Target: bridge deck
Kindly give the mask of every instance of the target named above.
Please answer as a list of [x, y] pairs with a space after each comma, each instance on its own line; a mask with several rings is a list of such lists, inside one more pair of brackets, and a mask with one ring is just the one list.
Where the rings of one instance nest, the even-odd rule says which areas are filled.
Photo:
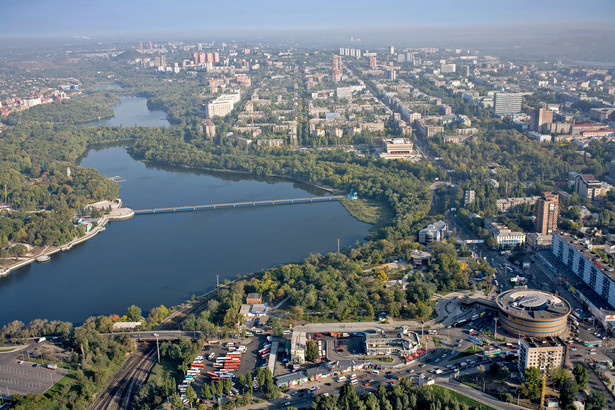
[[211, 209], [228, 208], [264, 206], [281, 205], [288, 205], [305, 203], [324, 202], [337, 201], [347, 197], [342, 195], [340, 196], [308, 197], [302, 198], [280, 199], [242, 202], [211, 204], [187, 206], [172, 207], [135, 210], [133, 215], [142, 215], [162, 213], [187, 212]]

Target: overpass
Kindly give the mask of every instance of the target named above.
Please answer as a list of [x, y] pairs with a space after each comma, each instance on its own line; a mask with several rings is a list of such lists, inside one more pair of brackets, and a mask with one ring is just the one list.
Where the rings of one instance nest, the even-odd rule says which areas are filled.
[[205, 332], [197, 331], [180, 331], [176, 330], [170, 331], [159, 330], [157, 331], [137, 331], [121, 332], [121, 331], [105, 334], [109, 336], [114, 336], [128, 334], [133, 339], [139, 341], [146, 341], [144, 342], [160, 340], [158, 341], [176, 340], [183, 338], [187, 338], [195, 340], [206, 335]]
[[483, 298], [477, 297], [479, 298], [471, 298], [466, 296], [459, 299], [459, 301], [463, 304], [467, 306], [470, 306], [474, 304], [478, 304], [487, 307], [491, 309], [497, 310], [497, 305], [495, 301]]

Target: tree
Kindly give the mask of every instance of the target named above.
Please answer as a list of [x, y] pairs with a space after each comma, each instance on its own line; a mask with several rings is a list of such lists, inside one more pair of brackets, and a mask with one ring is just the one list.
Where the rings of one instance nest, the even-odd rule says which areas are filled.
[[575, 408], [572, 407], [577, 395], [579, 390], [576, 381], [572, 378], [569, 377], [564, 380], [560, 389], [560, 401], [563, 409], [571, 408]]
[[194, 401], [195, 401], [197, 397], [196, 393], [191, 385], [188, 385], [186, 389], [186, 393], [185, 394], [188, 401], [191, 406]]
[[497, 372], [497, 375], [498, 379], [503, 380], [505, 380], [509, 378], [510, 376], [510, 371], [508, 367], [504, 365], [500, 366]]
[[589, 395], [585, 407], [586, 410], [601, 410], [606, 408], [606, 396], [604, 392], [592, 391]]
[[583, 390], [586, 389], [588, 380], [589, 378], [587, 371], [587, 369], [580, 364], [576, 364], [572, 372], [579, 389]]
[[136, 322], [137, 321], [141, 321], [142, 317], [141, 316], [142, 311], [141, 310], [138, 306], [133, 305], [128, 308], [127, 313], [127, 317], [128, 321]]
[[184, 405], [182, 400], [179, 394], [178, 393], [174, 393], [172, 400], [172, 408], [176, 410], [180, 410], [184, 408]]
[[15, 245], [9, 249], [10, 254], [17, 257], [20, 257], [26, 254], [28, 251], [27, 247], [23, 244], [17, 244]]
[[562, 384], [565, 379], [570, 377], [568, 370], [564, 368], [554, 368], [549, 371], [549, 376], [552, 378], [554, 387], [558, 388]]
[[204, 383], [201, 390], [201, 396], [206, 399], [211, 400], [213, 397], [214, 396], [211, 389], [209, 384], [208, 383]]
[[527, 393], [527, 397], [531, 400], [536, 400], [540, 397], [541, 391], [541, 384], [542, 386], [540, 370], [534, 367], [524, 369], [524, 378], [525, 380], [523, 384]]
[[313, 362], [317, 360], [319, 357], [318, 345], [316, 341], [312, 340], [308, 340], [306, 345], [306, 349], [305, 356], [306, 360]]
[[337, 403], [337, 408], [344, 410], [351, 410], [359, 408], [359, 398], [356, 393], [354, 385], [350, 384], [346, 384], [341, 387], [339, 397]]

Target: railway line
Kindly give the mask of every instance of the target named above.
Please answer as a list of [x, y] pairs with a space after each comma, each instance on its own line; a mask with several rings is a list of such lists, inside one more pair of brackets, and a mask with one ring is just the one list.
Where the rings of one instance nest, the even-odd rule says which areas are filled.
[[90, 410], [129, 409], [134, 395], [145, 381], [151, 369], [155, 363], [156, 351], [154, 344], [145, 344], [138, 347], [128, 358], [106, 388], [90, 407]]

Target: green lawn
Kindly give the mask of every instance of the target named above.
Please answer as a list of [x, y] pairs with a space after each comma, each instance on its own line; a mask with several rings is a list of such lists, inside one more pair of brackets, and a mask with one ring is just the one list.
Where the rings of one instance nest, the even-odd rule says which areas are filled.
[[440, 386], [430, 386], [428, 387], [437, 392], [441, 392], [442, 393], [447, 392], [454, 397], [459, 401], [468, 405], [469, 406], [483, 410], [497, 410], [493, 408], [463, 395], [454, 391], [450, 390]]
[[464, 357], [473, 355], [482, 352], [480, 351], [482, 350], [475, 346], [472, 346], [454, 356], [449, 360], [455, 360], [460, 359]]

